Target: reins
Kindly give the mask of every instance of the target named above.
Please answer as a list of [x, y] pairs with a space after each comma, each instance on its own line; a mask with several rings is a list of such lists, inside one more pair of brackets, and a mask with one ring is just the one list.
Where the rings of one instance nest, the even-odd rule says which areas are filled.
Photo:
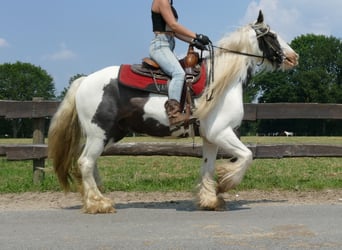
[[212, 46], [212, 47], [218, 49], [226, 51], [226, 52], [235, 54], [247, 56], [259, 58], [265, 59], [266, 58], [265, 56], [255, 55], [257, 54], [252, 54], [244, 52], [237, 51], [221, 47], [213, 45]]

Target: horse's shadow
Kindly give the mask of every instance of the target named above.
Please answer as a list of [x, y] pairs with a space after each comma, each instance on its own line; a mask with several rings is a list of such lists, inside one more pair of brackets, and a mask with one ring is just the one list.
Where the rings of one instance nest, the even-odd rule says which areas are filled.
[[[178, 211], [185, 211], [189, 212], [202, 211], [206, 211], [202, 209], [199, 209], [194, 200], [171, 200], [169, 201], [165, 201], [159, 202], [155, 201], [151, 202], [140, 202], [118, 203], [114, 205], [117, 210], [121, 210], [134, 208], [139, 209], [170, 209]], [[247, 210], [252, 209], [252, 205], [261, 205], [285, 203], [288, 200], [278, 200], [262, 199], [260, 200], [242, 200], [226, 201], [225, 207], [222, 211], [234, 211]], [[75, 206], [65, 207], [64, 209], [70, 210], [83, 208], [79, 205]]]
[[[119, 203], [115, 205], [116, 209], [142, 208], [153, 209], [173, 209], [179, 211], [186, 211], [190, 212], [203, 210], [204, 209], [199, 209], [194, 200], [171, 200], [171, 201], [155, 202], [141, 202], [123, 203]], [[264, 199], [260, 200], [246, 200], [226, 201], [225, 208], [223, 211], [234, 211], [251, 209], [251, 206], [257, 204], [257, 205], [283, 203], [287, 202], [287, 200], [273, 200]]]

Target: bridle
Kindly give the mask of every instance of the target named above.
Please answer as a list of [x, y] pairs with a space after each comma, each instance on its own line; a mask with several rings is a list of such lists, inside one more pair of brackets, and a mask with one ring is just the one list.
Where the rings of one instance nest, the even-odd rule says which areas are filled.
[[260, 24], [256, 24], [252, 25], [252, 27], [255, 31], [257, 35], [257, 39], [259, 44], [259, 48], [263, 51], [263, 55], [265, 59], [269, 60], [272, 64], [274, 64], [278, 67], [283, 63], [286, 58], [282, 50], [276, 34], [270, 31], [270, 27], [269, 26], [262, 23]]

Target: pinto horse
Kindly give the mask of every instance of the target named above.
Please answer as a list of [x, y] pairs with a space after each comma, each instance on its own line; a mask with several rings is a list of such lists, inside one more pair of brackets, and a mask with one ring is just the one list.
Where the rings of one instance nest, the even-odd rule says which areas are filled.
[[[177, 130], [170, 130], [168, 118], [163, 105], [168, 99], [167, 95], [157, 94], [121, 85], [118, 79], [120, 66], [111, 66], [76, 80], [72, 83], [64, 99], [61, 103], [51, 122], [48, 137], [48, 151], [61, 186], [68, 192], [72, 181], [78, 181], [81, 186], [81, 193], [83, 197], [84, 209], [85, 213], [108, 213], [115, 212], [114, 203], [111, 199], [104, 197], [99, 188], [101, 184], [96, 162], [107, 144], [119, 141], [130, 132], [144, 133], [151, 136], [166, 137], [178, 137], [191, 134], [192, 125], [186, 129], [182, 127]], [[199, 208], [210, 210], [222, 210], [225, 206], [222, 194], [240, 183], [253, 158], [252, 152], [239, 140], [234, 131], [240, 124], [244, 116], [242, 90], [243, 84], [247, 84], [251, 77], [260, 71], [289, 70], [298, 64], [298, 56], [293, 49], [278, 36], [265, 24], [262, 12], [260, 10], [257, 21], [240, 28], [236, 31], [220, 40], [212, 58], [205, 58], [208, 72], [213, 70], [214, 78], [211, 84], [205, 86], [203, 93], [195, 97], [193, 102], [195, 107], [193, 115], [198, 121], [198, 133], [203, 139], [203, 159], [201, 167], [201, 176], [197, 189], [196, 198]], [[221, 165], [214, 167], [219, 147], [234, 157]]]

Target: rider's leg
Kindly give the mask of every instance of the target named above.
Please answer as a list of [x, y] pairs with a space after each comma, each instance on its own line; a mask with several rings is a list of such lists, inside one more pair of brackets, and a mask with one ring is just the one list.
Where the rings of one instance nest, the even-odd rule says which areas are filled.
[[150, 57], [158, 63], [163, 71], [171, 77], [168, 88], [169, 100], [165, 104], [166, 111], [169, 118], [170, 126], [182, 123], [189, 119], [186, 115], [181, 112], [181, 108], [180, 101], [185, 77], [185, 73], [177, 58], [173, 52], [174, 44], [174, 37], [163, 34], [160, 34], [155, 37], [152, 42], [150, 48]]

